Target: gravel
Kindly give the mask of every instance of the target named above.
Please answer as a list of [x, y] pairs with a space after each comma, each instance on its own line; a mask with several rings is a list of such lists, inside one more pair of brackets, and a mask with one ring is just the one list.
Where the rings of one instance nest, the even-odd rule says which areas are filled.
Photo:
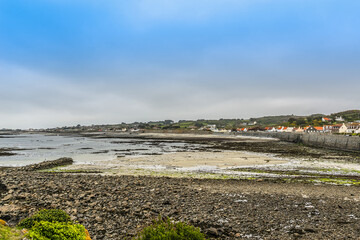
[[360, 199], [359, 187], [353, 186], [338, 186], [266, 181], [200, 179], [134, 176], [104, 176], [93, 174], [50, 173], [4, 169], [0, 171], [0, 217], [13, 225], [42, 208], [56, 208], [65, 210], [76, 221], [84, 225], [89, 231], [93, 239], [126, 239], [131, 238], [160, 215], [175, 220], [187, 221], [199, 228], [211, 239], [360, 239], [360, 207], [358, 203]]

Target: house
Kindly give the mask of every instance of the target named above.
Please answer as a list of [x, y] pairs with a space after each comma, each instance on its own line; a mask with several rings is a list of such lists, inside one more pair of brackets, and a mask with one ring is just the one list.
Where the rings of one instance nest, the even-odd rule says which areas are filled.
[[360, 124], [358, 123], [350, 123], [352, 124], [348, 124], [347, 127], [346, 133], [358, 133], [360, 128]]
[[312, 126], [308, 126], [308, 128], [307, 126], [305, 132], [308, 133], [314, 133], [319, 131], [316, 129], [316, 128]]
[[270, 132], [276, 132], [276, 128], [274, 127], [265, 127], [265, 131]]
[[239, 128], [238, 127], [237, 132], [246, 132], [249, 130], [246, 128]]
[[337, 115], [335, 118], [336, 123], [337, 122], [344, 122], [345, 120], [342, 116], [338, 117]]
[[230, 133], [231, 131], [232, 130], [222, 129], [217, 129], [213, 130], [213, 132], [222, 133]]
[[283, 131], [288, 132], [293, 132], [294, 131], [294, 127], [288, 127]]
[[338, 124], [334, 125], [324, 125], [323, 127], [323, 131], [326, 133], [334, 133], [339, 132], [339, 130], [342, 125], [343, 124]]
[[304, 131], [304, 129], [300, 127], [296, 128], [295, 127], [293, 131], [297, 133], [303, 133]]
[[347, 127], [344, 122], [339, 129], [339, 131], [337, 132], [342, 133], [346, 133], [348, 128]]
[[332, 125], [332, 131], [330, 132], [334, 133], [338, 133], [340, 128], [342, 125], [343, 124], [335, 124], [337, 125]]
[[322, 118], [322, 122], [331, 122], [332, 120], [330, 118], [324, 117]]
[[217, 130], [216, 125], [208, 125], [204, 128], [211, 131], [216, 131]]
[[276, 128], [276, 132], [283, 132], [283, 127], [282, 126], [278, 126], [280, 127]]
[[323, 127], [313, 127], [319, 132], [323, 132]]
[[276, 132], [276, 128], [274, 127], [273, 126], [270, 130], [270, 132]]
[[333, 129], [333, 125], [324, 125], [323, 127], [323, 131], [326, 133], [331, 133]]

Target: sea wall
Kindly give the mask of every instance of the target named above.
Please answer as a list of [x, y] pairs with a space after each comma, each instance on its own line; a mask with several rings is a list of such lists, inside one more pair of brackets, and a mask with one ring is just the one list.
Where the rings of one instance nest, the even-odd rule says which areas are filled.
[[285, 141], [292, 142], [301, 143], [305, 145], [317, 147], [321, 147], [340, 150], [360, 152], [360, 137], [356, 136], [350, 136], [338, 135], [319, 133], [291, 133], [269, 132], [246, 132], [244, 133], [238, 133], [239, 135], [248, 136], [262, 137], [275, 138]]

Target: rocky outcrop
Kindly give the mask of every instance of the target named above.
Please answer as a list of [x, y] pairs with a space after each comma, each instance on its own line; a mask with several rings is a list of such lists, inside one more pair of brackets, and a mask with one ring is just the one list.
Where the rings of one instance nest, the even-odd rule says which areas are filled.
[[73, 164], [73, 159], [71, 158], [59, 158], [59, 159], [51, 161], [46, 161], [36, 164], [29, 165], [24, 167], [18, 168], [18, 170], [23, 171], [33, 171], [49, 169], [57, 167], [69, 165]]

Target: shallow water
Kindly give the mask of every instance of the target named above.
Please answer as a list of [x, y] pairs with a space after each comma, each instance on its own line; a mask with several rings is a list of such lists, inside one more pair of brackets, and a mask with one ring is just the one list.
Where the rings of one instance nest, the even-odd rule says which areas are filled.
[[22, 166], [30, 164], [37, 163], [48, 160], [54, 160], [63, 157], [69, 157], [73, 158], [76, 164], [91, 164], [97, 161], [110, 160], [122, 155], [137, 155], [160, 154], [168, 152], [172, 152], [183, 151], [185, 148], [190, 150], [199, 147], [199, 145], [186, 143], [182, 142], [166, 141], [159, 142], [151, 140], [131, 139], [96, 139], [80, 137], [57, 136], [33, 134], [22, 135], [4, 136], [0, 139], [0, 148], [23, 149], [25, 150], [13, 150], [12, 152], [18, 154], [11, 156], [0, 156], [0, 166]]

